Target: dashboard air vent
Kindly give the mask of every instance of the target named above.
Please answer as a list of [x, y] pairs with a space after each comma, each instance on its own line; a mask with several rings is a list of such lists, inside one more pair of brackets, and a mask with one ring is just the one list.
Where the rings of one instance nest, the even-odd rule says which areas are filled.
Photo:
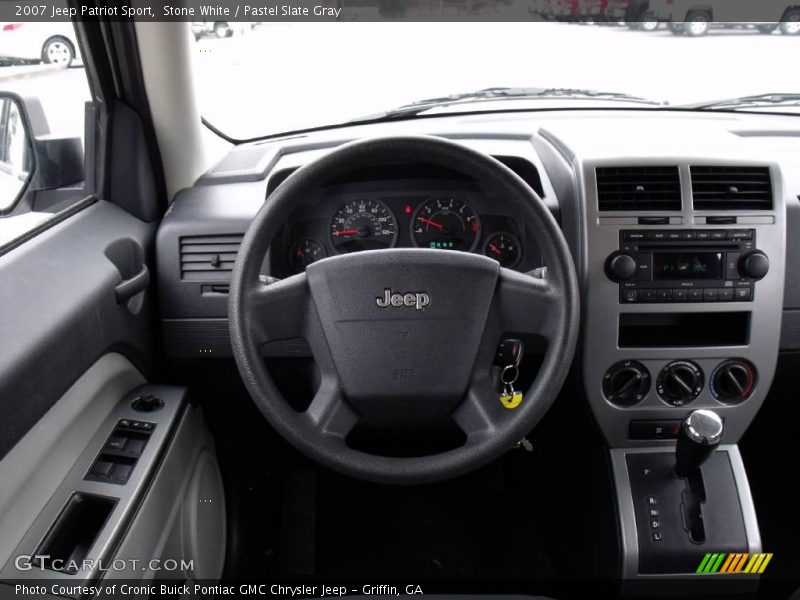
[[694, 210], [770, 210], [772, 206], [772, 191], [769, 167], [715, 166], [692, 166], [691, 171]]
[[182, 237], [180, 241], [180, 255], [181, 277], [183, 281], [229, 283], [231, 274], [240, 244], [243, 236], [239, 235], [210, 235]]
[[681, 211], [681, 192], [679, 172], [677, 166], [649, 166], [637, 167], [629, 166], [627, 167], [605, 167], [596, 169], [596, 174], [598, 193], [598, 207], [600, 211]]

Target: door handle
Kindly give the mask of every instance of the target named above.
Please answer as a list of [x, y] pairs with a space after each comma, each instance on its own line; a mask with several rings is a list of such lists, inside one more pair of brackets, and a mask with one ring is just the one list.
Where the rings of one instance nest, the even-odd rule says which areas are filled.
[[150, 280], [150, 274], [147, 265], [142, 265], [141, 271], [132, 277], [121, 282], [115, 287], [116, 301], [120, 304], [125, 302], [137, 294], [145, 290], [149, 284]]

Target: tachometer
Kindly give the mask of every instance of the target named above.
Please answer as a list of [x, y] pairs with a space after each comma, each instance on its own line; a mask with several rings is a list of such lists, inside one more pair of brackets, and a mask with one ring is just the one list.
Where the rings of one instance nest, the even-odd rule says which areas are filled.
[[411, 226], [411, 236], [416, 246], [427, 248], [472, 251], [476, 247], [480, 233], [480, 221], [478, 215], [466, 201], [452, 196], [438, 196], [427, 199], [419, 206], [413, 216]]
[[331, 241], [335, 249], [341, 253], [393, 247], [397, 238], [398, 227], [396, 218], [389, 208], [380, 200], [368, 198], [363, 198], [345, 202], [334, 214], [331, 225]]

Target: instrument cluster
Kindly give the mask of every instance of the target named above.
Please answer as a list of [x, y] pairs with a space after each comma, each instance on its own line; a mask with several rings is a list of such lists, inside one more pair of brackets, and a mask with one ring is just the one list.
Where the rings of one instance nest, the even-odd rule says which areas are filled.
[[319, 260], [340, 254], [397, 247], [413, 247], [481, 253], [496, 260], [504, 267], [529, 269], [541, 266], [538, 250], [523, 247], [524, 229], [513, 216], [475, 190], [463, 189], [452, 191], [418, 189], [404, 193], [369, 190], [344, 192], [327, 194], [317, 202], [298, 209], [287, 224], [280, 242], [282, 253], [273, 246], [272, 271], [286, 275], [304, 271], [307, 266]]

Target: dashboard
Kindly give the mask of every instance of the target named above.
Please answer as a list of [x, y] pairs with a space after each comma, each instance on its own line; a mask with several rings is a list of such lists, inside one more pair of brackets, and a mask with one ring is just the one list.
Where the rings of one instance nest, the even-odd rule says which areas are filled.
[[527, 270], [541, 266], [541, 258], [534, 235], [514, 219], [500, 198], [487, 194], [468, 180], [460, 179], [388, 179], [346, 183], [328, 187], [320, 192], [319, 197], [295, 211], [272, 246], [270, 272], [278, 278], [303, 271], [309, 264], [333, 255], [398, 247], [414, 247], [480, 253], [495, 259], [504, 267]]
[[[691, 408], [712, 408], [726, 420], [726, 441], [737, 442], [762, 405], [772, 382], [779, 352], [800, 350], [800, 235], [800, 126], [796, 118], [774, 115], [604, 110], [600, 111], [559, 111], [443, 117], [347, 127], [237, 146], [191, 187], [178, 193], [156, 239], [161, 318], [165, 353], [173, 359], [196, 360], [231, 356], [227, 319], [228, 287], [240, 241], [256, 213], [291, 173], [346, 142], [371, 136], [424, 134], [444, 137], [501, 160], [535, 190], [560, 225], [572, 253], [581, 287], [580, 377], [586, 400], [611, 448], [669, 446], [674, 425]], [[392, 165], [346, 174], [310, 195], [284, 223], [264, 261], [262, 274], [283, 279], [301, 271], [312, 262], [346, 253], [394, 247], [418, 247], [484, 254], [523, 273], [545, 266], [536, 231], [518, 219], [494, 190], [480, 188], [466, 173], [436, 171], [419, 156], [419, 164]], [[274, 352], [288, 357], [308, 350], [288, 342]]]
[[[762, 407], [772, 386], [780, 353], [800, 351], [800, 119], [790, 116], [662, 110], [543, 111], [526, 113], [462, 115], [348, 127], [237, 146], [190, 188], [179, 193], [160, 227], [156, 242], [162, 331], [165, 355], [174, 360], [198, 361], [232, 357], [228, 324], [228, 287], [241, 240], [256, 213], [291, 173], [347, 142], [368, 137], [423, 134], [443, 137], [500, 160], [536, 191], [561, 228], [575, 264], [580, 288], [580, 329], [573, 376], [609, 447], [615, 484], [626, 578], [651, 573], [642, 566], [663, 548], [675, 552], [650, 510], [661, 501], [649, 492], [651, 468], [630, 467], [666, 457], [670, 475], [682, 421], [695, 409], [711, 410], [724, 421], [724, 447], [736, 482], [730, 497], [739, 499], [749, 551], [760, 552], [758, 528], [737, 444]], [[403, 247], [486, 254], [509, 268], [548, 276], [537, 231], [519, 219], [494, 190], [481, 188], [465, 173], [437, 172], [419, 156], [419, 164], [389, 165], [346, 175], [311, 194], [282, 225], [262, 265], [263, 276], [291, 277], [315, 261], [347, 253]], [[266, 358], [313, 357], [305, 340], [277, 340], [260, 349]], [[520, 368], [522, 390], [535, 369]]]

